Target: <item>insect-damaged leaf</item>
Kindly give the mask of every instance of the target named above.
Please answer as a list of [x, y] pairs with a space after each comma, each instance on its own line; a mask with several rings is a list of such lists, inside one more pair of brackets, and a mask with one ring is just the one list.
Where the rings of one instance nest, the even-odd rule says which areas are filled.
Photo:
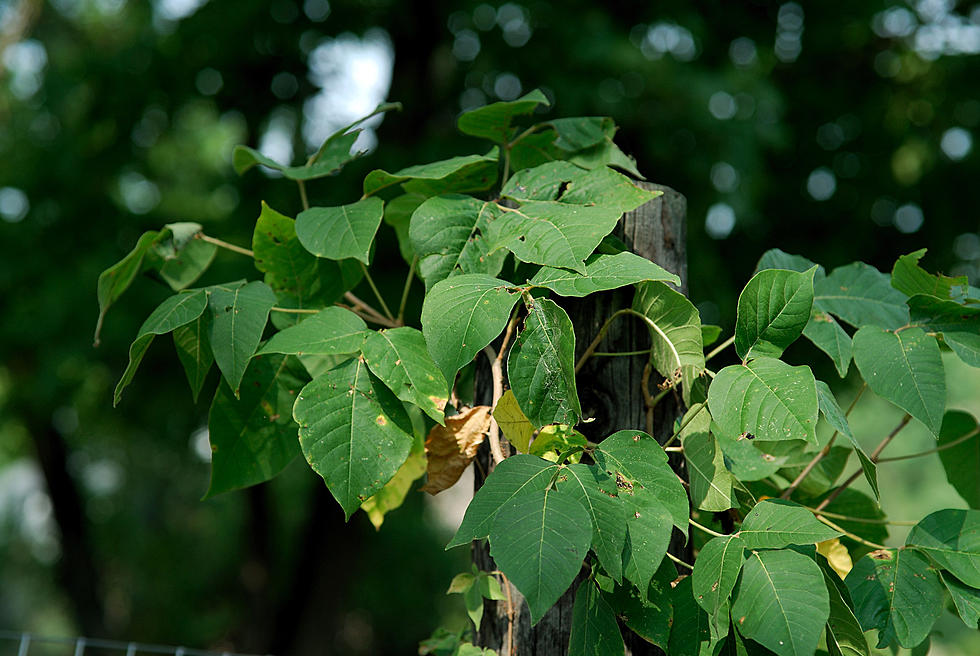
[[470, 408], [464, 408], [456, 415], [445, 418], [445, 426], [434, 425], [425, 441], [428, 481], [421, 489], [433, 495], [454, 485], [476, 454], [477, 450], [482, 443], [490, 426], [490, 408], [486, 406], [477, 406]]
[[617, 496], [616, 481], [600, 467], [578, 463], [566, 466], [558, 476], [558, 488], [574, 495], [589, 514], [592, 527], [592, 548], [595, 552], [600, 564], [614, 581], [621, 582], [623, 567], [623, 551], [626, 539], [627, 523], [627, 507]]
[[416, 405], [437, 422], [442, 423], [445, 408], [447, 383], [443, 375], [430, 356], [423, 337], [418, 330], [408, 327], [400, 327], [391, 330], [370, 331], [362, 347], [363, 356], [372, 373], [379, 378], [402, 400]]

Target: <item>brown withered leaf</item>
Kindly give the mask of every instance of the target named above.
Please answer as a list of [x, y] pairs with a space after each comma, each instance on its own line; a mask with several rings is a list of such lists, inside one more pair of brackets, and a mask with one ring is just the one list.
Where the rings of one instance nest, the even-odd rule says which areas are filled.
[[427, 467], [428, 481], [421, 489], [434, 495], [452, 486], [457, 481], [476, 454], [478, 448], [485, 438], [490, 426], [491, 416], [489, 406], [476, 406], [471, 408], [463, 408], [459, 414], [445, 418], [445, 426], [435, 425], [427, 436], [425, 447], [428, 462]]

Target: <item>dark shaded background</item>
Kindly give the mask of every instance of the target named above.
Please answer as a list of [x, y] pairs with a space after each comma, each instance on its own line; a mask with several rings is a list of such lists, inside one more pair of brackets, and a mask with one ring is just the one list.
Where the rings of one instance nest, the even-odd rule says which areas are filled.
[[[111, 409], [111, 388], [124, 366], [129, 339], [168, 289], [145, 278], [109, 314], [100, 349], [91, 348], [97, 275], [130, 249], [141, 232], [175, 220], [201, 222], [209, 233], [246, 245], [262, 199], [288, 214], [300, 209], [294, 185], [253, 172], [238, 180], [230, 168], [230, 148], [242, 142], [306, 159], [314, 139], [385, 97], [405, 104], [376, 128], [380, 148], [336, 177], [309, 186], [313, 204], [348, 203], [359, 196], [360, 179], [372, 167], [389, 170], [485, 148], [454, 131], [460, 110], [541, 87], [554, 99], [553, 116], [612, 115], [621, 128], [618, 141], [650, 179], [680, 189], [689, 199], [690, 290], [706, 321], [732, 326], [735, 299], [763, 250], [776, 246], [833, 267], [859, 258], [887, 270], [898, 255], [927, 245], [926, 268], [978, 278], [980, 271], [980, 157], [973, 144], [980, 121], [980, 4], [949, 1], [787, 3], [542, 1], [515, 3], [288, 0], [0, 0], [0, 627], [64, 635], [77, 633], [265, 653], [407, 653], [440, 622], [460, 624], [461, 603], [442, 595], [453, 573], [466, 567], [466, 550], [443, 554], [444, 535], [418, 492], [376, 533], [361, 514], [348, 524], [311, 471], [296, 463], [273, 483], [206, 501], [206, 400], [193, 407], [181, 371], [167, 346], [154, 346], [120, 408]], [[205, 283], [241, 277], [241, 262], [222, 252]]]

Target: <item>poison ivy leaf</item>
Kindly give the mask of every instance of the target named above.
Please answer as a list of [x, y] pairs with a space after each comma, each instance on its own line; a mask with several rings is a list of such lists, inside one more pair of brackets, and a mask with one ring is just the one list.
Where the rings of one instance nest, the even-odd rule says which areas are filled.
[[539, 105], [550, 106], [550, 103], [541, 91], [537, 89], [514, 101], [494, 103], [465, 112], [458, 119], [458, 129], [465, 134], [487, 139], [499, 144], [505, 144], [512, 138], [514, 129], [510, 126], [515, 117], [532, 113]]
[[496, 337], [500, 334], [506, 325], [512, 309], [520, 297], [518, 291], [506, 282], [483, 274], [465, 274], [438, 282], [425, 297], [421, 314], [422, 331], [431, 355], [451, 387], [455, 379], [456, 373]]
[[420, 277], [425, 281], [427, 290], [441, 280], [457, 274], [484, 274], [495, 277], [501, 270], [507, 254], [503, 249], [492, 252], [493, 248], [485, 236], [490, 222], [500, 213], [494, 203], [460, 195], [446, 195], [428, 199], [412, 215], [409, 232], [413, 250], [419, 258], [418, 267]]
[[196, 404], [201, 389], [209, 372], [214, 360], [207, 334], [208, 330], [207, 323], [211, 317], [203, 312], [196, 320], [177, 328], [173, 332], [174, 345], [179, 359], [183, 367], [191, 389], [193, 398]]
[[239, 391], [239, 385], [249, 360], [255, 352], [260, 341], [271, 309], [276, 303], [276, 296], [266, 284], [256, 281], [237, 286], [221, 285], [209, 287], [208, 307], [210, 312], [209, 332], [208, 336], [216, 363], [237, 397]]
[[815, 562], [803, 554], [791, 550], [753, 551], [743, 566], [731, 613], [736, 627], [742, 635], [758, 642], [780, 656], [811, 656], [815, 651], [821, 634], [830, 614], [829, 599], [823, 576]]
[[410, 239], [410, 224], [411, 218], [416, 209], [426, 200], [425, 195], [413, 193], [399, 195], [385, 204], [383, 220], [395, 231], [401, 255], [405, 262], [411, 265], [416, 255]]
[[606, 138], [592, 146], [569, 153], [555, 145], [555, 149], [562, 154], [560, 158], [565, 159], [581, 167], [588, 169], [594, 169], [604, 166], [611, 166], [626, 172], [637, 179], [643, 180], [644, 178], [637, 168], [634, 160], [622, 152], [617, 145], [613, 142], [613, 138], [618, 128], [610, 118], [602, 119], [601, 126]]
[[572, 583], [581, 566], [591, 541], [592, 534], [588, 513], [573, 495], [553, 488], [540, 491], [523, 490], [504, 503], [497, 512], [490, 531], [490, 553], [498, 567], [523, 594], [528, 604], [532, 624], [536, 624]]
[[626, 541], [622, 556], [624, 577], [640, 589], [646, 589], [667, 551], [672, 533], [671, 526], [672, 517], [669, 508], [650, 489], [646, 489], [626, 483], [619, 496], [626, 507]]
[[280, 172], [288, 179], [297, 180], [310, 180], [337, 174], [345, 164], [361, 156], [363, 152], [351, 154], [351, 150], [361, 131], [356, 130], [345, 134], [333, 134], [324, 145], [324, 154], [312, 166], [290, 166], [281, 164], [252, 148], [240, 145], [233, 149], [233, 167], [240, 176], [258, 164]]
[[581, 583], [576, 592], [569, 643], [568, 656], [621, 656], [625, 654], [625, 645], [614, 612], [602, 596], [598, 588], [593, 581], [587, 580]]
[[300, 452], [296, 436], [297, 425], [292, 420], [291, 411], [299, 391], [309, 380], [300, 364], [280, 355], [254, 357], [250, 362], [243, 377], [240, 399], [236, 399], [227, 385], [219, 385], [210, 409], [208, 428], [212, 454], [211, 479], [207, 497], [256, 484], [271, 479], [281, 472]]
[[567, 188], [560, 196], [561, 202], [585, 205], [593, 203], [617, 208], [620, 213], [629, 212], [663, 195], [663, 191], [652, 191], [639, 187], [629, 178], [605, 166], [599, 166], [588, 170], [580, 170], [569, 180]]
[[493, 416], [504, 435], [509, 441], [514, 446], [522, 453], [527, 453], [532, 438], [536, 430], [521, 410], [514, 395], [512, 390], [508, 389], [504, 393], [493, 410]]
[[826, 273], [823, 267], [802, 256], [787, 253], [778, 248], [774, 248], [765, 252], [759, 260], [756, 267], [755, 272], [756, 273], [769, 269], [781, 269], [803, 273], [814, 267], [817, 267], [814, 278], [816, 282], [826, 277]]
[[420, 478], [426, 471], [426, 458], [421, 435], [416, 435], [408, 457], [388, 483], [380, 490], [361, 504], [361, 508], [367, 515], [370, 521], [376, 530], [380, 530], [386, 514], [396, 509], [402, 505], [414, 482]]
[[817, 305], [814, 305], [808, 322], [803, 331], [803, 335], [831, 358], [841, 379], [846, 376], [852, 356], [852, 346], [851, 339], [833, 316], [828, 313], [820, 311]]
[[293, 410], [293, 417], [299, 425], [300, 445], [309, 464], [323, 479], [348, 518], [363, 502], [383, 488], [407, 458], [413, 442], [411, 423], [402, 405], [382, 383], [371, 375], [363, 361], [353, 358], [316, 378], [301, 391]]
[[586, 260], [584, 275], [563, 269], [542, 267], [528, 283], [535, 286], [548, 288], [561, 296], [572, 297], [583, 297], [596, 292], [608, 290], [646, 281], [664, 281], [679, 285], [680, 281], [679, 277], [668, 272], [650, 260], [629, 252], [625, 252], [614, 255], [594, 254]]
[[907, 324], [909, 319], [908, 309], [905, 304], [906, 296], [891, 286], [889, 277], [871, 266], [858, 262], [836, 269], [827, 277], [814, 284], [814, 302], [821, 310], [835, 315], [842, 320], [856, 327], [872, 325], [887, 329], [896, 329]]
[[919, 294], [925, 294], [941, 299], [958, 299], [964, 296], [969, 285], [967, 276], [950, 277], [930, 274], [919, 266], [919, 261], [928, 250], [924, 248], [898, 258], [893, 268], [891, 276], [891, 286], [908, 296]]
[[[760, 449], [761, 443], [738, 436], [732, 437], [727, 437], [716, 423], [712, 423], [712, 435], [723, 454], [725, 467], [733, 473], [733, 485], [737, 487], [739, 482], [749, 482], [762, 480], [772, 475], [788, 463], [788, 458], [775, 456]], [[768, 442], [766, 446], [778, 443]]]
[[670, 630], [674, 620], [671, 596], [673, 591], [672, 583], [677, 577], [677, 570], [671, 561], [664, 559], [644, 593], [631, 584], [617, 585], [611, 594], [604, 595], [614, 611], [628, 628], [645, 640], [666, 650], [669, 644]]
[[520, 170], [509, 179], [500, 192], [501, 196], [519, 201], [534, 200], [556, 200], [563, 193], [569, 182], [585, 170], [565, 161], [549, 161], [537, 166]]
[[434, 425], [426, 438], [425, 447], [428, 462], [427, 467], [428, 480], [421, 490], [434, 495], [454, 485], [476, 455], [478, 448], [483, 442], [490, 425], [490, 406], [476, 406], [469, 408], [462, 408], [459, 413], [445, 419], [445, 426]]
[[371, 372], [380, 379], [402, 400], [416, 405], [439, 424], [443, 423], [447, 384], [442, 374], [430, 356], [421, 332], [411, 327], [400, 327], [388, 330], [370, 331], [362, 347], [363, 356]]
[[922, 555], [911, 549], [874, 551], [857, 562], [845, 581], [854, 603], [855, 614], [864, 630], [879, 629], [878, 649], [896, 643], [910, 649], [925, 640], [943, 609], [943, 589], [936, 572]]
[[843, 580], [853, 567], [853, 561], [847, 548], [841, 542], [839, 538], [821, 542], [816, 544], [816, 552], [825, 558], [829, 566], [837, 576], [835, 578], [839, 581]]
[[977, 629], [980, 621], [980, 590], [967, 586], [947, 572], [940, 572], [940, 577], [950, 595], [959, 616], [966, 625], [972, 629]]
[[300, 213], [296, 220], [295, 228], [297, 236], [303, 247], [316, 256], [334, 260], [342, 260], [348, 258], [355, 258], [368, 265], [371, 246], [383, 215], [383, 201], [375, 197], [368, 197], [351, 204], [334, 207], [314, 207]]
[[[823, 493], [832, 487], [841, 476], [851, 454], [851, 449], [841, 446], [832, 446], [828, 452], [804, 478], [797, 489], [804, 494], [818, 495]], [[813, 453], [807, 453], [808, 460], [806, 464], [796, 464], [790, 465], [780, 470], [780, 474], [787, 480], [795, 480], [802, 472], [805, 467], [813, 458]]]
[[[723, 627], [711, 622], [709, 617], [696, 603], [692, 589], [692, 577], [688, 576], [681, 579], [674, 588], [671, 597], [674, 610], [674, 620], [672, 625], [667, 653], [671, 656], [713, 656], [728, 632], [728, 622]], [[727, 603], [723, 612], [718, 615], [728, 615]]]
[[592, 529], [592, 548], [595, 552], [600, 564], [613, 580], [619, 583], [622, 579], [623, 559], [623, 549], [626, 541], [627, 519], [626, 506], [618, 499], [616, 481], [600, 468], [594, 465], [572, 464], [562, 469], [557, 481], [559, 489], [573, 495], [586, 510], [590, 517]]
[[[539, 431], [530, 446], [528, 452], [532, 454], [549, 460], [556, 461], [559, 453], [566, 453], [574, 447], [586, 447], [588, 441], [580, 432], [568, 425], [554, 424], [543, 427]], [[577, 462], [578, 454], [574, 454], [568, 459], [573, 462]]]
[[537, 427], [555, 423], [574, 425], [578, 423], [582, 413], [577, 393], [574, 368], [575, 343], [574, 326], [563, 309], [549, 299], [536, 299], [529, 307], [523, 330], [519, 334], [508, 356], [507, 371], [514, 395], [524, 415]]
[[722, 329], [720, 326], [707, 324], [701, 325], [703, 347], [707, 348], [716, 342], [722, 333]]
[[919, 328], [911, 328], [898, 332], [888, 332], [876, 326], [865, 326], [854, 335], [854, 359], [862, 376], [875, 393], [901, 408], [924, 424], [938, 438], [946, 402], [945, 376], [940, 351], [936, 341]]
[[111, 305], [126, 291], [140, 271], [146, 254], [155, 241], [159, 239], [160, 235], [159, 231], [150, 231], [141, 235], [135, 246], [124, 258], [101, 273], [98, 279], [97, 290], [97, 296], [100, 310], [94, 337], [94, 345], [98, 346], [101, 327], [106, 313]]
[[[944, 415], [938, 446], [944, 450], [938, 452], [948, 481], [972, 509], [980, 509], [980, 440], [977, 436], [978, 426], [977, 420], [968, 413], [956, 410], [950, 410]], [[951, 446], [955, 442], [973, 434], [973, 438]]]
[[202, 289], [177, 294], [168, 298], [159, 305], [144, 322], [130, 348], [128, 365], [115, 389], [114, 396], [114, 406], [118, 405], [123, 390], [131, 382], [140, 363], [155, 336], [165, 334], [194, 321], [203, 313], [207, 305], [207, 293]]
[[151, 246], [147, 253], [147, 265], [151, 268], [156, 269], [162, 279], [175, 291], [184, 289], [195, 282], [210, 265], [218, 248], [215, 244], [194, 238], [203, 229], [199, 223], [185, 222], [166, 224], [159, 237]]
[[851, 431], [846, 416], [838, 404], [835, 397], [827, 384], [820, 380], [816, 381], [819, 408], [821, 413], [836, 432], [846, 437], [852, 446], [859, 460], [864, 474], [876, 498], [879, 499], [879, 494], [876, 465], [870, 459]]
[[980, 588], [980, 510], [943, 509], [932, 513], [918, 523], [909, 534], [906, 544], [912, 546], [925, 553], [940, 566], [949, 571], [969, 587]]
[[711, 415], [726, 438], [732, 440], [744, 433], [759, 439], [775, 441], [800, 439], [816, 445], [815, 427], [817, 422], [818, 407], [815, 380], [808, 366], [793, 367], [775, 359], [760, 357], [744, 365], [727, 366], [717, 374], [708, 390], [708, 403]]
[[818, 564], [821, 568], [829, 597], [830, 614], [827, 622], [826, 639], [829, 656], [870, 656], [870, 650], [860, 624], [852, 611], [853, 602], [845, 584], [833, 569], [818, 558]]
[[768, 269], [755, 274], [740, 294], [738, 301], [738, 311], [735, 335], [735, 350], [743, 360], [760, 356], [779, 357], [786, 348], [800, 336], [809, 319], [813, 301], [813, 279], [816, 271], [815, 267], [805, 273], [776, 269]]
[[697, 376], [701, 374], [705, 366], [700, 317], [696, 307], [685, 297], [662, 282], [649, 282], [638, 285], [632, 309], [645, 317], [651, 336], [651, 359], [656, 370], [667, 379], [677, 376], [679, 368], [683, 377], [684, 392], [686, 400]]
[[605, 117], [576, 117], [550, 120], [547, 124], [558, 134], [554, 146], [572, 152], [593, 146], [605, 140], [606, 134], [603, 128], [604, 123], [611, 120]]
[[[887, 540], [889, 535], [884, 513], [877, 502], [866, 494], [848, 487], [839, 494], [825, 509], [829, 512], [856, 518], [852, 520], [834, 518], [834, 523], [850, 533], [869, 541], [881, 544]], [[844, 535], [840, 539], [855, 559], [868, 552], [869, 548]], [[813, 498], [801, 497], [801, 501], [811, 507], [817, 507], [829, 493]]]
[[515, 209], [497, 205], [501, 211], [489, 225], [487, 237], [492, 249], [507, 248], [521, 261], [548, 266], [570, 268], [584, 275], [585, 271], [584, 261], [596, 249], [603, 237], [611, 232], [618, 222], [622, 213], [617, 207], [601, 205], [576, 205], [552, 201], [526, 201]]
[[474, 496], [467, 508], [460, 526], [455, 535], [446, 547], [447, 549], [487, 537], [498, 509], [519, 494], [544, 491], [549, 485], [558, 468], [555, 464], [535, 456], [527, 455], [515, 455], [498, 464]]
[[747, 549], [777, 549], [793, 545], [802, 545], [813, 544], [838, 537], [842, 534], [817, 520], [811, 512], [805, 508], [785, 500], [769, 499], [758, 503], [746, 516], [738, 533]]
[[953, 301], [941, 300], [925, 295], [915, 295], [908, 300], [912, 324], [920, 326], [929, 332], [942, 333], [944, 342], [952, 349], [963, 362], [974, 367], [980, 367], [980, 305], [961, 305]]
[[727, 610], [731, 594], [742, 566], [746, 559], [744, 541], [736, 535], [716, 537], [707, 542], [702, 548], [697, 557], [692, 575], [693, 594], [697, 603], [710, 616], [715, 616], [720, 609]]
[[[382, 170], [374, 170], [365, 177], [363, 185], [364, 196], [371, 196], [394, 185], [408, 183], [405, 190], [427, 195], [434, 195], [425, 191], [444, 193], [448, 191], [461, 192], [477, 191], [489, 188], [496, 180], [498, 166], [496, 149], [484, 156], [476, 155], [461, 156], [422, 165], [411, 166], [392, 173]], [[413, 182], [416, 188], [409, 190]]]
[[[725, 467], [724, 455], [710, 431], [711, 418], [708, 412], [700, 412], [702, 408], [689, 411], [684, 420], [688, 422], [685, 428], [679, 432], [690, 481], [690, 494], [691, 504], [698, 509], [714, 512], [723, 511], [735, 506], [733, 499], [733, 480], [731, 472]], [[691, 412], [697, 412], [692, 419]]]
[[359, 352], [369, 334], [366, 323], [352, 312], [340, 307], [328, 307], [297, 324], [274, 334], [258, 353], [279, 353], [299, 355], [344, 355]]

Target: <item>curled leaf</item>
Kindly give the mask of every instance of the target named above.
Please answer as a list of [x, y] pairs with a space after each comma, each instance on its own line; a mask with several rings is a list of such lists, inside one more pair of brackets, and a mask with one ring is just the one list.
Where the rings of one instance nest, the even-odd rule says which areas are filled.
[[489, 429], [491, 416], [490, 406], [477, 406], [463, 409], [458, 415], [446, 417], [445, 426], [435, 425], [428, 435], [425, 444], [428, 462], [427, 467], [428, 481], [421, 489], [433, 495], [452, 486], [472, 460]]

